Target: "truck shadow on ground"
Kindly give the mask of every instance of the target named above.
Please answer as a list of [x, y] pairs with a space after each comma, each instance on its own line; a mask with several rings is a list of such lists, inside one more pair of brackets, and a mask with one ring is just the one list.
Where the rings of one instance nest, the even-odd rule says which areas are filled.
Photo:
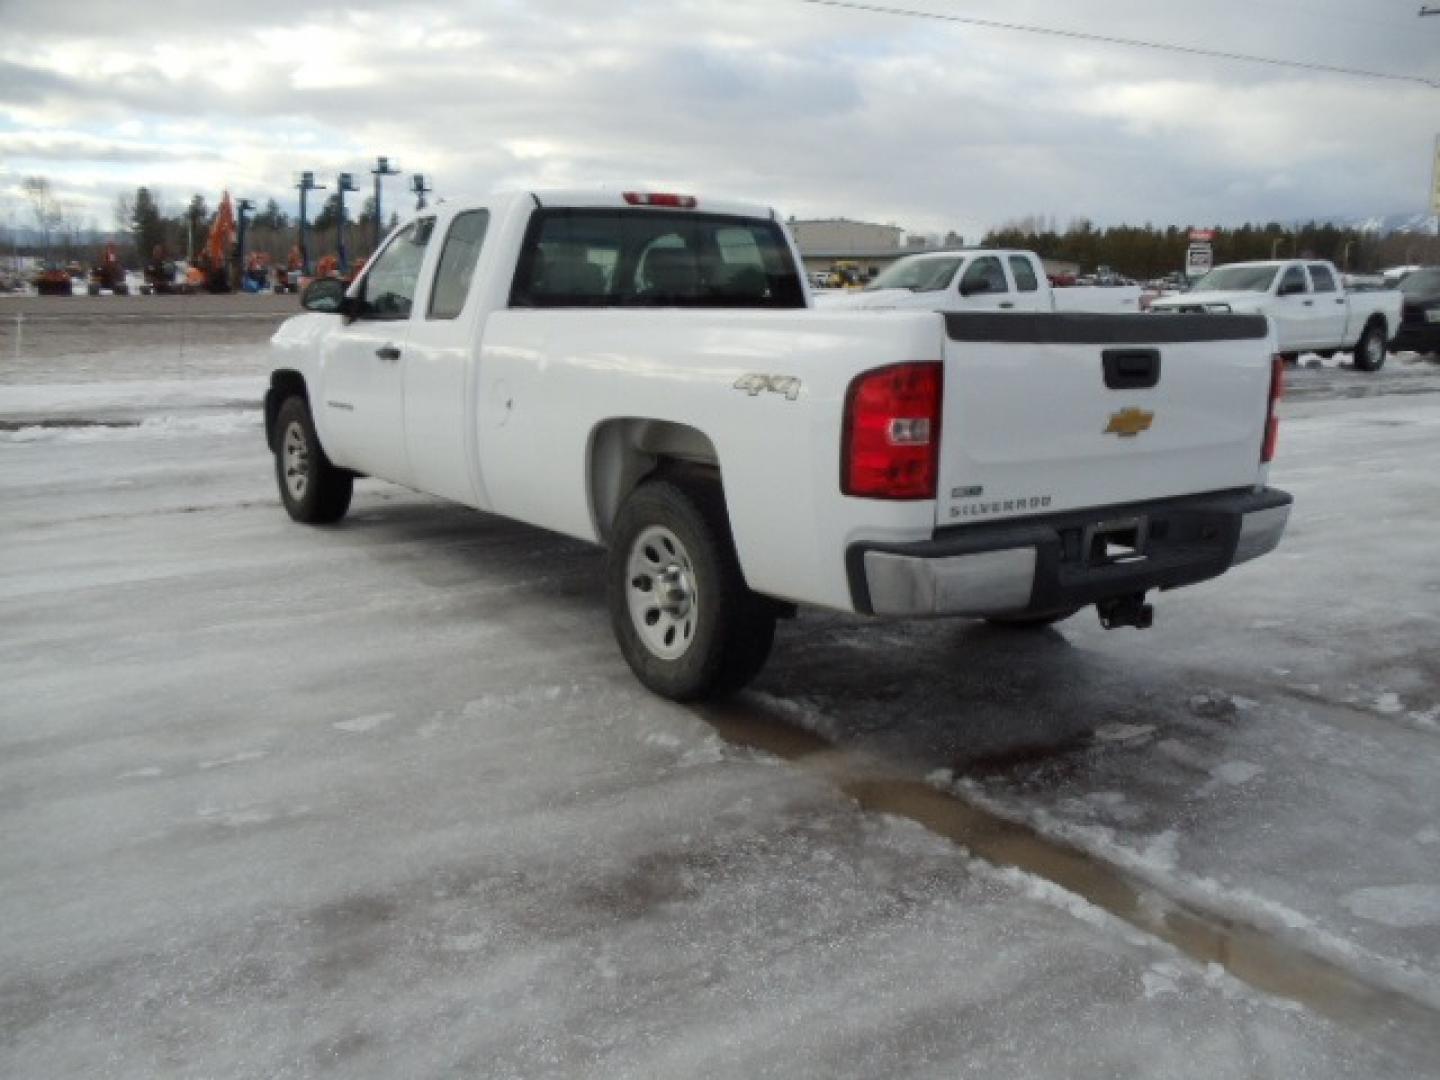
[[[1174, 685], [1154, 685], [1151, 673], [1072, 642], [1070, 626], [1095, 617], [1088, 609], [1058, 628], [1017, 630], [964, 620], [892, 621], [803, 609], [797, 618], [781, 621], [769, 664], [753, 685], [728, 704], [768, 723], [808, 729], [834, 745], [881, 754], [911, 768], [947, 768], [977, 774], [1047, 763], [1068, 769], [1099, 726], [1156, 724], [1175, 695]], [[406, 495], [365, 502], [342, 528], [390, 571], [410, 576], [419, 588], [456, 590], [466, 617], [502, 624], [506, 635], [530, 648], [555, 651], [564, 637], [584, 636], [620, 681], [631, 677], [613, 646], [603, 578], [604, 554], [598, 548], [497, 517]]]

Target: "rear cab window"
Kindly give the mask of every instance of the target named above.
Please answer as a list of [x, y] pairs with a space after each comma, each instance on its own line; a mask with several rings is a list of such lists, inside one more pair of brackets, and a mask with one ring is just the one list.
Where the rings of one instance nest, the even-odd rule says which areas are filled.
[[1009, 263], [1017, 291], [1022, 292], [1032, 292], [1039, 290], [1038, 280], [1029, 258], [1012, 254], [1009, 258]]
[[799, 308], [807, 306], [802, 281], [780, 225], [772, 220], [716, 214], [614, 208], [538, 208], [532, 213], [511, 289], [511, 307], [602, 307], [631, 306], [762, 308]]

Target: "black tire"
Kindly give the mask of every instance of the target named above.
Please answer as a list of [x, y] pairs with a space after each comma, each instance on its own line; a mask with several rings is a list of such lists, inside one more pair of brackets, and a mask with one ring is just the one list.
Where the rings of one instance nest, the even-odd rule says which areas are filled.
[[[750, 682], [763, 668], [773, 644], [777, 611], [774, 603], [748, 590], [739, 567], [719, 485], [712, 482], [668, 480], [649, 481], [635, 490], [622, 506], [613, 527], [607, 565], [607, 596], [614, 632], [623, 656], [641, 683], [658, 695], [683, 703], [732, 694]], [[670, 575], [670, 607], [660, 598], [661, 574]]]
[[1386, 343], [1383, 325], [1375, 320], [1366, 325], [1354, 349], [1353, 356], [1354, 365], [1357, 370], [1369, 372], [1379, 371], [1383, 366], [1386, 358]]
[[326, 456], [316, 433], [308, 403], [299, 395], [286, 398], [278, 411], [275, 423], [275, 441], [274, 452], [277, 483], [285, 509], [293, 520], [307, 524], [331, 524], [343, 518], [349, 507], [353, 491], [353, 475], [333, 465]]
[[1320, 358], [1328, 360], [1333, 358], [1336, 354], [1336, 350], [1332, 349], [1327, 349], [1325, 350], [1318, 350], [1316, 353]]
[[1299, 354], [1294, 352], [1280, 353], [1283, 362], [1289, 365], [1296, 365], [1298, 362]]
[[985, 621], [991, 625], [1012, 629], [1042, 629], [1069, 618], [1076, 614], [1081, 609], [1072, 607], [1044, 613], [994, 616], [988, 617]]

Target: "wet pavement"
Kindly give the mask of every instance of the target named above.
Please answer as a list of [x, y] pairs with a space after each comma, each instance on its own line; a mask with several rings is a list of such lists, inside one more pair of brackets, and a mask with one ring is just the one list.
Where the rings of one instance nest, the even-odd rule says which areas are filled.
[[1212, 583], [1158, 598], [1154, 630], [1104, 632], [1089, 613], [1035, 634], [950, 622], [886, 623], [812, 612], [782, 625], [774, 660], [750, 692], [723, 706], [676, 708], [637, 688], [611, 642], [593, 549], [370, 481], [359, 485], [354, 514], [337, 530], [293, 527], [278, 508], [245, 378], [155, 383], [151, 394], [109, 386], [0, 389], [0, 542], [0, 680], [0, 1072], [6, 1075], [443, 1076], [1419, 1076], [1440, 1074], [1440, 666], [1440, 562], [1433, 557], [1440, 400], [1418, 391], [1434, 367], [1399, 362], [1396, 393], [1352, 395], [1359, 372], [1299, 372], [1272, 481], [1298, 495], [1291, 533], [1278, 553]]

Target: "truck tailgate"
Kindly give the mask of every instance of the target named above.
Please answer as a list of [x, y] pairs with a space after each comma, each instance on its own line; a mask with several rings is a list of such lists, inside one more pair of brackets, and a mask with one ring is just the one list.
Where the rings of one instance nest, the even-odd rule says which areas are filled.
[[1258, 481], [1274, 349], [1267, 319], [1259, 316], [1232, 316], [966, 313], [945, 315], [945, 369], [936, 524], [971, 523], [1253, 486]]

